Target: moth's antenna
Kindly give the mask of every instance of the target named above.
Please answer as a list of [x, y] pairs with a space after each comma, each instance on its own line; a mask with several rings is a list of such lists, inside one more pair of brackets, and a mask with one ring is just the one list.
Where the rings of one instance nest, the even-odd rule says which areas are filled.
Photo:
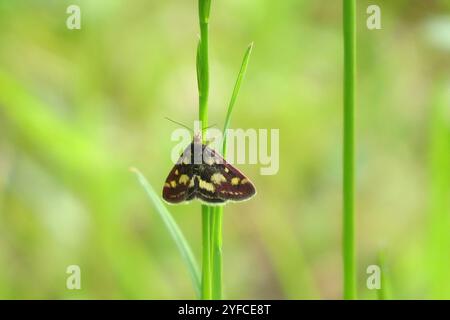
[[218, 124], [214, 124], [212, 125], [211, 125], [205, 128], [204, 130], [206, 130], [210, 128], [218, 126], [216, 125]]
[[[163, 117], [167, 120], [171, 122], [181, 126], [187, 129], [193, 133], [194, 133], [192, 129], [181, 123], [167, 117]], [[211, 125], [203, 129], [204, 130], [206, 130], [210, 128], [218, 126], [216, 125], [218, 124], [214, 124], [212, 125]]]
[[170, 121], [171, 122], [181, 126], [187, 129], [191, 132], [194, 133], [194, 131], [190, 128], [187, 126], [181, 123], [171, 119], [167, 117], [165, 117], [165, 119]]

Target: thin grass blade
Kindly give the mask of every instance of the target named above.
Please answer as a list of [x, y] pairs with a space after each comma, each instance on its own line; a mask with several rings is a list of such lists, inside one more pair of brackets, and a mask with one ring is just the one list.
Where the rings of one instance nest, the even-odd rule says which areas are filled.
[[252, 52], [253, 46], [252, 42], [248, 47], [245, 53], [241, 66], [232, 94], [228, 107], [227, 113], [224, 125], [223, 134], [224, 135], [223, 142], [223, 148], [222, 153], [224, 157], [226, 156], [227, 130], [231, 122], [231, 117], [238, 94], [247, 69], [248, 63]]
[[[212, 209], [213, 226], [212, 229], [212, 252], [213, 262], [212, 279], [213, 283], [212, 290], [212, 298], [217, 300], [222, 298], [223, 291], [222, 287], [223, 277], [222, 254], [222, 231], [223, 209], [222, 205]], [[223, 143], [222, 152], [224, 157], [226, 157], [226, 146], [227, 136], [226, 132], [231, 122], [231, 117], [238, 94], [247, 69], [253, 46], [252, 42], [248, 47], [245, 53], [232, 94], [228, 107], [223, 132]]]
[[182, 232], [170, 213], [150, 184], [140, 171], [131, 167], [131, 171], [136, 174], [140, 183], [146, 192], [150, 200], [154, 206], [157, 212], [163, 221], [166, 227], [176, 244], [187, 267], [192, 280], [197, 297], [200, 297], [201, 286], [199, 268], [189, 245]]

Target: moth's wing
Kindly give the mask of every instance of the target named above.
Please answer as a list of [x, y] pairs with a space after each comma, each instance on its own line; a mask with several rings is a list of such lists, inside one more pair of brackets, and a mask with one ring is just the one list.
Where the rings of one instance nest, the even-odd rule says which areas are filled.
[[208, 179], [214, 187], [215, 194], [214, 196], [223, 200], [224, 201], [239, 201], [248, 200], [256, 194], [256, 189], [253, 183], [240, 171], [221, 157], [219, 154], [205, 146], [205, 150], [208, 149], [209, 156], [204, 156], [204, 162], [210, 164], [209, 177]]
[[205, 204], [214, 206], [215, 205], [222, 205], [226, 203], [226, 200], [213, 196], [211, 197], [207, 195], [209, 194], [202, 192], [198, 192], [197, 191], [196, 196], [199, 200]]
[[191, 182], [192, 176], [192, 167], [188, 165], [178, 164], [173, 167], [164, 184], [162, 195], [164, 200], [170, 203], [174, 204], [179, 203], [184, 201], [188, 198], [189, 194], [189, 186]]
[[217, 191], [220, 197], [227, 200], [236, 201], [241, 201], [248, 200], [256, 194], [256, 189], [254, 185], [244, 174], [231, 164], [224, 162], [222, 165], [221, 174], [225, 177], [226, 181], [222, 181], [217, 187]]
[[195, 187], [190, 187], [188, 190], [188, 194], [185, 200], [186, 201], [190, 201], [196, 198], [196, 192], [194, 188]]
[[172, 204], [176, 204], [184, 201], [188, 199], [190, 195], [194, 192], [193, 187], [193, 169], [191, 164], [185, 159], [189, 159], [190, 155], [188, 151], [191, 147], [188, 147], [183, 154], [182, 154], [177, 162], [170, 172], [164, 184], [162, 195], [164, 200]]
[[204, 169], [204, 170], [201, 176], [195, 176], [198, 182], [198, 186], [195, 192], [195, 196], [201, 201], [207, 204], [212, 205], [218, 205], [225, 204], [226, 200], [222, 199], [219, 195], [217, 188], [210, 180], [210, 176], [214, 173], [209, 170], [214, 168], [208, 167]]

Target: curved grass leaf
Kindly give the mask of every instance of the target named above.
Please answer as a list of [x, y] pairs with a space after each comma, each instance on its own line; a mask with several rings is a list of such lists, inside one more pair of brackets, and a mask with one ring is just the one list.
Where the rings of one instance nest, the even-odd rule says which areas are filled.
[[129, 169], [137, 175], [138, 180], [146, 192], [150, 200], [153, 204], [157, 212], [163, 221], [176, 244], [185, 263], [188, 268], [194, 287], [197, 297], [200, 297], [200, 280], [199, 269], [191, 249], [188, 243], [174, 219], [157, 194], [146, 179], [141, 172], [134, 168]]
[[223, 147], [222, 153], [225, 159], [226, 154], [227, 132], [227, 130], [231, 122], [231, 116], [242, 82], [246, 72], [249, 60], [253, 47], [253, 42], [248, 47], [245, 53], [241, 66], [232, 94], [229, 104], [223, 130]]
[[[222, 206], [218, 206], [211, 209], [213, 222], [212, 225], [212, 255], [213, 259], [212, 274], [213, 287], [212, 285], [212, 299], [222, 299], [222, 279], [223, 275], [222, 264], [222, 228], [223, 212], [224, 208]], [[246, 72], [249, 60], [253, 47], [253, 43], [251, 43], [246, 50], [236, 81], [229, 104], [223, 130], [223, 142], [222, 153], [225, 159], [226, 153], [227, 130], [231, 122], [231, 116], [244, 76]]]

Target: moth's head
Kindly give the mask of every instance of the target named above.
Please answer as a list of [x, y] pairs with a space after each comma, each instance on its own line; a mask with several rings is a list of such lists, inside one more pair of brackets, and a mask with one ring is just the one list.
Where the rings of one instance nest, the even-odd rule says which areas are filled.
[[[194, 133], [194, 137], [193, 142], [196, 143], [203, 144], [203, 140], [202, 138], [204, 134], [207, 138], [208, 137], [208, 133], [207, 135], [208, 129], [209, 129], [216, 126], [216, 123], [205, 128], [197, 130]], [[214, 141], [212, 140], [210, 141], [206, 141], [205, 144], [208, 145]]]
[[200, 132], [196, 132], [198, 133], [194, 133], [193, 143], [194, 142], [196, 144], [202, 144], [202, 133]]

